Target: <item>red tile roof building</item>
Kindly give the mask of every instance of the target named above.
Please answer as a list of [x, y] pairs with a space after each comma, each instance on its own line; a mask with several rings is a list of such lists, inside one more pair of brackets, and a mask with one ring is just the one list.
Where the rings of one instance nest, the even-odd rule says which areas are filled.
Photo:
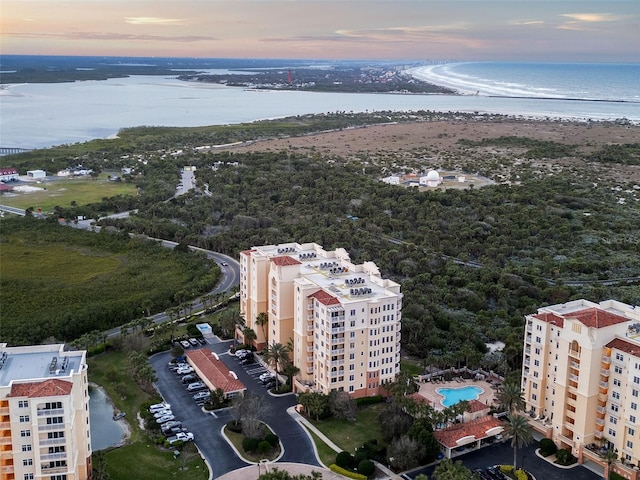
[[224, 392], [224, 397], [229, 398], [241, 394], [246, 390], [246, 386], [236, 377], [235, 373], [229, 370], [224, 363], [219, 360], [214, 353], [207, 349], [185, 351], [188, 362], [210, 390], [215, 390], [219, 388]]
[[640, 465], [640, 428], [634, 427], [640, 416], [638, 409], [640, 402], [640, 308], [612, 300], [597, 303], [584, 300], [576, 300], [565, 303], [541, 308], [535, 314], [527, 315], [523, 346], [522, 385], [528, 418], [538, 419], [531, 423], [539, 432], [553, 440], [559, 448], [570, 450], [576, 457], [581, 458], [585, 445], [598, 444], [605, 439], [618, 450], [626, 461]]

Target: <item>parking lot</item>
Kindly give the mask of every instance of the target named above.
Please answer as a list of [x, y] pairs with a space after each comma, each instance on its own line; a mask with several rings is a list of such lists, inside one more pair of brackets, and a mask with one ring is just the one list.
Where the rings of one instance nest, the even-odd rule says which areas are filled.
[[[173, 414], [195, 437], [195, 442], [203, 456], [213, 471], [213, 478], [248, 465], [240, 459], [228, 444], [221, 433], [223, 426], [234, 418], [230, 408], [208, 412], [203, 409], [204, 400], [194, 400], [193, 396], [198, 392], [188, 392], [179, 375], [169, 369], [170, 352], [163, 352], [152, 357], [151, 362], [157, 374], [156, 386], [166, 402], [170, 403]], [[239, 357], [229, 354], [230, 342], [221, 342], [216, 338], [205, 346], [193, 347], [189, 348], [205, 348], [216, 352], [223, 363], [245, 384], [248, 392], [264, 395], [269, 405], [268, 416], [263, 419], [279, 437], [285, 451], [278, 461], [309, 464], [319, 466], [311, 441], [300, 425], [286, 413], [287, 408], [296, 404], [298, 399], [293, 395], [285, 395], [279, 396], [267, 395], [267, 389], [259, 376], [269, 371], [261, 364], [256, 355], [256, 363], [242, 365]]]

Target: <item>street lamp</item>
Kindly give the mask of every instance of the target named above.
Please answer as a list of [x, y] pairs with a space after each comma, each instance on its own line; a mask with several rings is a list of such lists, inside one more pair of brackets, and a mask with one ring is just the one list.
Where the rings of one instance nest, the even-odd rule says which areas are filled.
[[523, 453], [522, 460], [521, 468], [524, 472], [525, 459], [526, 457]]

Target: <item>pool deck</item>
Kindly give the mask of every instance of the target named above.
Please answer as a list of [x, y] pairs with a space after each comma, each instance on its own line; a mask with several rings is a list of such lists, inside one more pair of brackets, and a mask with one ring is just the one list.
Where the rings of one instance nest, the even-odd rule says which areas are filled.
[[483, 392], [479, 394], [477, 400], [489, 406], [493, 405], [496, 401], [494, 385], [482, 380], [472, 380], [468, 379], [464, 381], [451, 381], [429, 382], [420, 383], [418, 393], [425, 398], [434, 406], [438, 409], [444, 408], [440, 401], [445, 397], [436, 392], [437, 389], [444, 388], [462, 388], [470, 386], [474, 386], [482, 388]]

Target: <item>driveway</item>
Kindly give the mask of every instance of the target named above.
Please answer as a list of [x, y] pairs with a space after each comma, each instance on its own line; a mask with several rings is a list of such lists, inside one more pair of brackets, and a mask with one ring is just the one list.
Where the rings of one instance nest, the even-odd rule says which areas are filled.
[[[155, 385], [165, 400], [171, 404], [174, 415], [194, 434], [196, 443], [203, 456], [212, 469], [212, 477], [216, 478], [236, 469], [246, 467], [248, 463], [240, 459], [222, 436], [221, 428], [233, 418], [229, 408], [213, 413], [204, 412], [182, 385], [180, 377], [168, 369], [168, 363], [171, 359], [170, 351], [154, 355], [150, 360], [158, 378]], [[247, 391], [264, 396], [268, 404], [268, 415], [264, 420], [278, 436], [285, 451], [278, 462], [302, 463], [316, 466], [320, 466], [315, 454], [312, 442], [304, 429], [285, 412], [287, 408], [297, 403], [295, 395], [274, 396], [269, 394], [256, 377], [265, 369], [258, 364], [242, 366], [236, 357], [228, 354], [230, 341], [222, 342], [215, 336], [211, 344], [200, 348], [206, 348], [216, 352], [228, 368], [236, 373], [238, 377], [247, 387]]]
[[[567, 469], [557, 467], [538, 457], [535, 453], [539, 443], [535, 441], [530, 446], [518, 449], [517, 459], [519, 468], [524, 464], [524, 468], [535, 476], [539, 480], [565, 480], [569, 478], [573, 480], [598, 480], [603, 478], [590, 470], [580, 465]], [[508, 441], [504, 443], [498, 443], [468, 453], [455, 458], [454, 461], [460, 460], [468, 469], [484, 468], [496, 464], [513, 465], [513, 450]], [[435, 466], [418, 468], [404, 474], [413, 480], [419, 473], [424, 473], [430, 478]]]

